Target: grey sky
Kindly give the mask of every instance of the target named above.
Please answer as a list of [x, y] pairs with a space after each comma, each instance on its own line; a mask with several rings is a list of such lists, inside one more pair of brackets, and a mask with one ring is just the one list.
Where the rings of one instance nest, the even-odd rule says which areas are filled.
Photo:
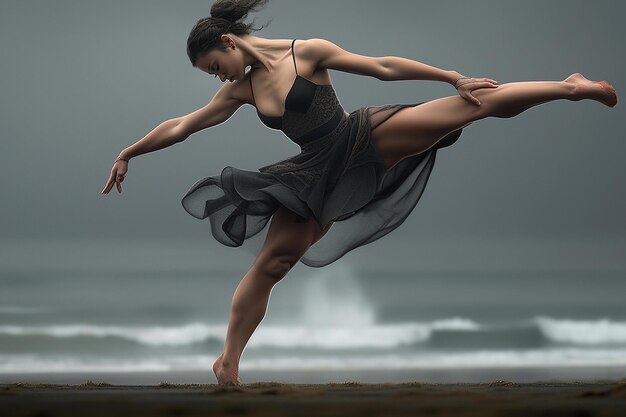
[[[0, 172], [5, 183], [0, 207], [2, 238], [10, 243], [12, 239], [169, 239], [182, 242], [201, 241], [215, 249], [219, 247], [210, 235], [208, 222], [194, 219], [182, 209], [180, 198], [198, 178], [219, 174], [226, 165], [251, 170], [297, 153], [300, 148], [281, 133], [264, 127], [251, 106], [244, 106], [226, 123], [193, 135], [184, 143], [132, 159], [122, 194], [100, 195], [116, 155], [167, 119], [187, 114], [206, 104], [222, 84], [191, 66], [185, 52], [186, 37], [196, 20], [209, 14], [210, 1], [117, 0], [104, 2], [60, 0], [56, 2], [4, 0], [0, 17], [1, 124]], [[548, 240], [556, 242], [599, 242], [607, 262], [623, 265], [626, 237], [626, 196], [624, 192], [626, 143], [619, 122], [625, 119], [624, 103], [612, 109], [591, 101], [577, 102], [559, 101], [542, 105], [511, 119], [486, 119], [469, 126], [455, 145], [440, 151], [426, 191], [412, 214], [398, 230], [353, 255], [362, 259], [367, 254], [381, 258], [412, 255], [407, 245], [423, 248], [436, 239], [440, 259], [449, 241], [463, 257], [477, 239], [508, 244]], [[549, 1], [306, 1], [272, 0], [263, 11], [250, 15], [259, 26], [271, 18], [275, 20], [257, 36], [292, 39], [327, 38], [349, 51], [370, 56], [401, 56], [471, 76], [495, 78], [498, 82], [557, 80], [577, 71], [594, 80], [608, 79], [623, 97], [626, 69], [623, 51], [625, 3], [614, 1]], [[388, 82], [330, 70], [340, 102], [348, 112], [365, 105], [418, 102], [456, 94], [452, 85], [422, 80]], [[523, 243], [522, 247], [541, 256], [535, 245]], [[559, 251], [564, 262], [578, 252]], [[233, 249], [220, 247], [218, 253], [236, 254]]]

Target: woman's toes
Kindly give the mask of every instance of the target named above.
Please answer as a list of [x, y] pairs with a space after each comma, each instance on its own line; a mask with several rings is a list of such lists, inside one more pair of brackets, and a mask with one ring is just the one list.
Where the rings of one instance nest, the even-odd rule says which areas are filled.
[[610, 107], [614, 107], [618, 102], [618, 98], [616, 92], [614, 88], [611, 84], [604, 80], [597, 83], [602, 87], [603, 95], [601, 101], [604, 104]]

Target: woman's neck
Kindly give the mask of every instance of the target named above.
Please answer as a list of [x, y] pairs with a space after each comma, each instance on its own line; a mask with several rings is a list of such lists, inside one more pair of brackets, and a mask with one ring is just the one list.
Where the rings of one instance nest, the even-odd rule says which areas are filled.
[[272, 72], [274, 67], [274, 63], [281, 58], [285, 50], [285, 41], [264, 38], [251, 35], [244, 35], [240, 37], [230, 35], [237, 39], [240, 46], [247, 56], [245, 64], [255, 70], [261, 69], [265, 68], [268, 72]]

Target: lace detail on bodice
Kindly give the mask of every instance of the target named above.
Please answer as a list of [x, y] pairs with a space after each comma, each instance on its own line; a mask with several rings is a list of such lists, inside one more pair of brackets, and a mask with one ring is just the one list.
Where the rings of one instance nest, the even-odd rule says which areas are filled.
[[331, 119], [337, 111], [340, 104], [332, 85], [317, 85], [314, 97], [310, 106], [306, 112], [302, 113], [291, 110], [286, 111], [282, 121], [282, 126], [281, 130], [295, 143], [300, 143], [299, 139], [306, 134], [322, 125]]
[[301, 146], [301, 151], [299, 154], [263, 167], [259, 168], [259, 171], [273, 174], [283, 178], [287, 176], [298, 181], [300, 185], [305, 187], [315, 183], [321, 176], [326, 168], [326, 158], [321, 157], [324, 150], [329, 151], [333, 141], [338, 137], [342, 130], [348, 127], [348, 118], [346, 115], [335, 127], [332, 131]]

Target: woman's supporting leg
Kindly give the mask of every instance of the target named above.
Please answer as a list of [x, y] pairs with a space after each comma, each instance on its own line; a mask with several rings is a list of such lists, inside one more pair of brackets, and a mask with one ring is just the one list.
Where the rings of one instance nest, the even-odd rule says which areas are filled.
[[281, 281], [311, 245], [321, 238], [330, 229], [321, 230], [313, 218], [304, 223], [296, 222], [295, 214], [284, 207], [280, 207], [272, 218], [266, 239], [263, 246], [249, 271], [243, 278], [237, 288], [232, 299], [231, 314], [225, 342], [224, 351], [213, 365], [213, 370], [220, 385], [240, 385], [238, 374], [240, 358], [251, 336], [265, 316], [272, 288]]
[[535, 106], [551, 101], [562, 99], [576, 101], [584, 99], [592, 99], [611, 107], [617, 103], [617, 96], [613, 87], [605, 81], [594, 82], [587, 79], [578, 72], [561, 81], [538, 81], [506, 83], [494, 88], [483, 88], [472, 91], [472, 94], [480, 100], [482, 104], [478, 106], [457, 95], [433, 100], [417, 106], [402, 109], [378, 126], [372, 132], [372, 140], [389, 168], [399, 162], [403, 158], [423, 152], [431, 148], [446, 135], [470, 124], [475, 121], [489, 117], [507, 118], [515, 116]]

